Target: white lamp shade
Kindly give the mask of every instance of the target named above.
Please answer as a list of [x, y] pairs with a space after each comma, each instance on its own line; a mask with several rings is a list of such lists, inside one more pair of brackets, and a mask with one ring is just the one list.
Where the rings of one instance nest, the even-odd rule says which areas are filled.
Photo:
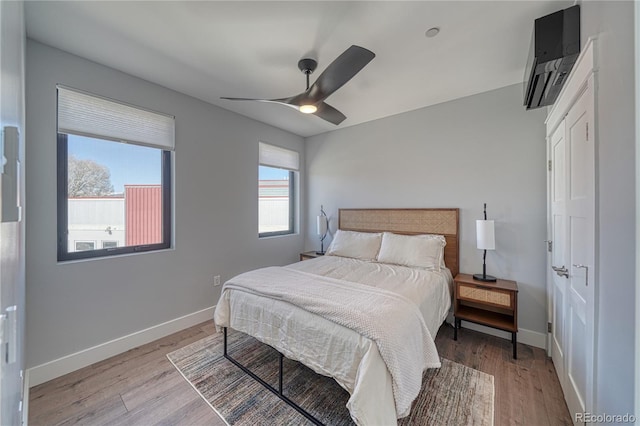
[[495, 243], [494, 220], [476, 220], [477, 242], [477, 248], [483, 250], [495, 250]]
[[325, 235], [327, 231], [327, 217], [323, 215], [318, 215], [317, 218], [317, 234], [321, 236]]

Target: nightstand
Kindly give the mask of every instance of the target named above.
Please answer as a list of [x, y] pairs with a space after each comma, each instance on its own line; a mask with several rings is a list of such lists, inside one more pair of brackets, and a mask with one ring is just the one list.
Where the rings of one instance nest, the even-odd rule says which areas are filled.
[[475, 280], [471, 274], [458, 274], [454, 279], [454, 340], [457, 340], [457, 332], [463, 320], [510, 332], [512, 336], [513, 358], [517, 360], [517, 334], [518, 330], [517, 321], [517, 298], [518, 290], [516, 281], [498, 279], [496, 282], [486, 282]]
[[315, 251], [307, 251], [309, 252], [300, 253], [300, 261], [312, 259], [318, 257], [325, 255], [323, 254], [319, 254]]

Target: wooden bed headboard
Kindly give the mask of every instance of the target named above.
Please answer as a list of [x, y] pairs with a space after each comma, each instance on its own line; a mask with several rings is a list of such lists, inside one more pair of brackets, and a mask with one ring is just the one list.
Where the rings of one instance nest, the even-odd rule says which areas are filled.
[[443, 235], [447, 242], [444, 255], [445, 263], [455, 278], [459, 271], [459, 208], [431, 208], [417, 209], [339, 209], [339, 229], [363, 232], [390, 232], [407, 235], [424, 234], [434, 234]]

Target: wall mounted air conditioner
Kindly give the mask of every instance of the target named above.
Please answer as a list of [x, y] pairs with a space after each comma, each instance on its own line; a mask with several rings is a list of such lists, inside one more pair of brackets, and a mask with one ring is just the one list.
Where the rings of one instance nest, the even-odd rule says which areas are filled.
[[524, 78], [524, 104], [527, 110], [549, 105], [554, 103], [580, 52], [580, 13], [579, 4], [568, 8], [542, 17], [535, 20], [530, 51]]

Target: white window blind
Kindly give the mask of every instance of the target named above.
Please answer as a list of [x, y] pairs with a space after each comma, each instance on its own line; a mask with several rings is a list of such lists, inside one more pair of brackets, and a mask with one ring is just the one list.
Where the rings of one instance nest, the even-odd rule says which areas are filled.
[[288, 149], [282, 148], [265, 143], [259, 141], [259, 163], [262, 165], [295, 171], [299, 171], [299, 153]]
[[58, 133], [66, 133], [122, 141], [169, 150], [174, 150], [175, 121], [174, 117], [146, 110], [60, 86], [58, 86]]

